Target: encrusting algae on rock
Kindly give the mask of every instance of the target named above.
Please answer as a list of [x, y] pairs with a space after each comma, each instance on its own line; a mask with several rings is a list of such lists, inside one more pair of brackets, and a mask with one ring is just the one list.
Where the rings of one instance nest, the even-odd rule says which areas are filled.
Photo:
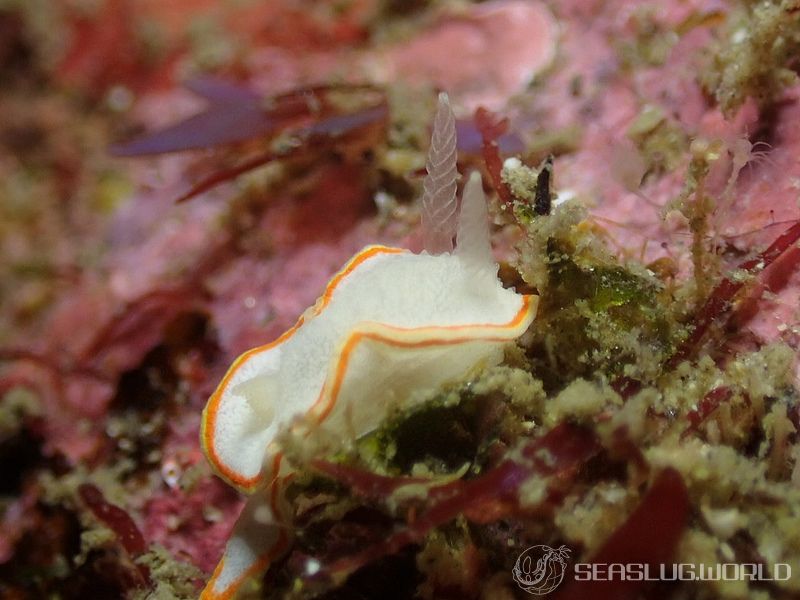
[[[1, 9], [3, 98], [9, 116], [0, 127], [5, 261], [0, 318], [0, 597], [196, 599], [218, 563], [244, 499], [216, 475], [198, 447], [200, 412], [235, 355], [286, 332], [338, 266], [347, 265], [289, 336], [238, 361], [206, 412], [205, 446], [220, 474], [251, 498], [207, 597], [359, 599], [521, 599], [542, 573], [526, 572], [525, 549], [546, 546], [561, 555], [564, 579], [550, 598], [781, 599], [800, 595], [800, 483], [797, 391], [800, 135], [796, 56], [800, 43], [797, 0], [669, 3], [603, 2], [349, 2], [297, 10], [296, 2], [242, 3], [181, 12], [178, 6], [99, 0], [88, 10], [37, 11], [35, 1]], [[479, 234], [458, 234], [457, 173], [450, 115], [438, 115], [425, 184], [420, 177], [430, 132], [431, 88], [451, 91], [457, 114], [459, 170], [481, 169], [498, 269], [489, 256], [483, 213]], [[762, 574], [761, 579], [576, 582], [574, 564], [691, 565], [694, 573], [724, 565]], [[197, 73], [183, 48], [221, 41], [233, 52], [219, 68]], [[506, 328], [525, 298], [538, 298], [534, 320]], [[480, 184], [466, 184], [464, 214], [478, 216]], [[439, 338], [430, 346], [429, 327], [458, 327], [469, 339]], [[96, 53], [97, 44], [113, 37], [132, 52]], [[109, 143], [119, 156], [167, 155], [136, 163], [105, 157]], [[217, 27], [222, 38], [186, 26], [198, 18]], [[418, 254], [416, 229], [422, 213], [428, 254]], [[481, 338], [475, 324], [501, 329], [503, 340]], [[476, 323], [490, 304], [500, 320]], [[116, 138], [147, 130], [138, 140], [115, 145]], [[178, 78], [197, 99], [177, 90]]]

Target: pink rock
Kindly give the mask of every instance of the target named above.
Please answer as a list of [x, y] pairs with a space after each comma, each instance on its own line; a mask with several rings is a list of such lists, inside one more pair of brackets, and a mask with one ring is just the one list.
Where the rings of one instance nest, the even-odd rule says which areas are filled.
[[460, 106], [471, 113], [481, 104], [492, 110], [501, 109], [511, 96], [523, 92], [536, 74], [549, 65], [554, 57], [558, 32], [557, 24], [543, 3], [519, 0], [499, 0], [473, 6], [461, 13], [444, 13], [435, 24], [406, 43], [398, 45], [388, 50], [380, 77], [387, 81], [399, 80], [417, 84], [432, 84], [448, 92]]
[[407, 40], [365, 50], [345, 50], [296, 54], [278, 47], [266, 47], [254, 50], [251, 60], [257, 85], [269, 94], [286, 90], [298, 84], [339, 79], [362, 82], [371, 81], [380, 84], [402, 82], [413, 85], [429, 85], [449, 92], [457, 109], [471, 114], [480, 104], [495, 110], [503, 108], [512, 96], [522, 93], [537, 74], [550, 65], [554, 57], [559, 33], [558, 24], [543, 3], [525, 0], [496, 0], [479, 4], [469, 5], [458, 11], [446, 8], [431, 25], [422, 28]]

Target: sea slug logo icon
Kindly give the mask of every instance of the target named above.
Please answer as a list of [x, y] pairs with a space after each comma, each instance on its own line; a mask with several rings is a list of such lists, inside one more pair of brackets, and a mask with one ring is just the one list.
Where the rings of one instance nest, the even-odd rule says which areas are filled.
[[531, 594], [538, 595], [548, 594], [557, 588], [563, 580], [570, 551], [564, 544], [558, 550], [545, 545], [536, 545], [525, 550], [518, 558], [512, 571], [513, 578], [523, 590]]

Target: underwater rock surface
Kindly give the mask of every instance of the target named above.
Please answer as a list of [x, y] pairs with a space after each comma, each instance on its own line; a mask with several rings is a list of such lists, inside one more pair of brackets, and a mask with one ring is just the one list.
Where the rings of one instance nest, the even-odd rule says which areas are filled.
[[[386, 597], [381, 581], [399, 581], [395, 597], [508, 597], [520, 591], [511, 574], [518, 553], [533, 544], [569, 545], [573, 560], [636, 554], [622, 538], [642, 544], [641, 514], [664, 517], [667, 561], [788, 563], [797, 574], [787, 582], [666, 585], [665, 597], [787, 597], [799, 589], [796, 363], [800, 250], [795, 239], [775, 253], [768, 269], [746, 265], [799, 219], [800, 93], [791, 59], [800, 39], [798, 17], [788, 0], [750, 3], [608, 1], [438, 3], [367, 0], [342, 4], [246, 3], [100, 1], [82, 8], [60, 0], [45, 11], [35, 1], [0, 8], [0, 102], [5, 116], [0, 134], [0, 596], [195, 598], [220, 557], [243, 500], [212, 474], [199, 447], [201, 409], [236, 355], [278, 337], [314, 302], [335, 270], [363, 246], [376, 243], [421, 250], [418, 196], [437, 88], [447, 86], [460, 122], [459, 170], [482, 169], [494, 221], [493, 248], [504, 284], [542, 297], [539, 317], [502, 365], [431, 395], [418, 409], [399, 413], [340, 455], [317, 454], [286, 439], [287, 453], [303, 468], [288, 493], [298, 531], [297, 546], [246, 594]], [[190, 119], [210, 105], [179, 84], [202, 76], [233, 86], [213, 88], [222, 102], [239, 103], [246, 88], [277, 115], [274, 131], [232, 145], [218, 144], [213, 129], [198, 128], [209, 148], [135, 159], [110, 157], [108, 148]], [[510, 121], [498, 148], [502, 181], [513, 198], [504, 205], [491, 175], [492, 135], [484, 139], [472, 113], [480, 104]], [[532, 215], [540, 166], [553, 157], [551, 214]], [[566, 581], [562, 597], [632, 597], [643, 589], [586, 590]], [[221, 181], [180, 205], [173, 201], [213, 174]], [[699, 323], [708, 323], [704, 336], [686, 346]], [[640, 562], [657, 564], [661, 555], [642, 555]]]

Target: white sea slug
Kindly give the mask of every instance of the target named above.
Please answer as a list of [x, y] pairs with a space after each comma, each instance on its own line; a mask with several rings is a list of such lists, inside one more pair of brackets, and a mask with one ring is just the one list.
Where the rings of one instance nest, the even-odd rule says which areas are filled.
[[[348, 440], [376, 429], [392, 407], [406, 406], [416, 390], [432, 389], [462, 378], [477, 366], [499, 363], [504, 345], [522, 335], [535, 316], [538, 298], [503, 288], [497, 277], [497, 265], [491, 256], [486, 205], [479, 174], [474, 173], [467, 182], [456, 226], [456, 162], [454, 118], [445, 94], [441, 94], [435, 121], [421, 208], [428, 250], [418, 254], [399, 248], [372, 246], [363, 249], [335, 275], [319, 299], [292, 328], [270, 344], [248, 351], [235, 361], [204, 409], [201, 436], [203, 447], [216, 472], [236, 488], [252, 494], [238, 521], [221, 560], [200, 598], [204, 600], [229, 599], [247, 578], [263, 570], [290, 545], [291, 525], [282, 492], [293, 471], [277, 441], [278, 435], [302, 427], [307, 436], [319, 428]], [[458, 246], [451, 250], [454, 233]]]

